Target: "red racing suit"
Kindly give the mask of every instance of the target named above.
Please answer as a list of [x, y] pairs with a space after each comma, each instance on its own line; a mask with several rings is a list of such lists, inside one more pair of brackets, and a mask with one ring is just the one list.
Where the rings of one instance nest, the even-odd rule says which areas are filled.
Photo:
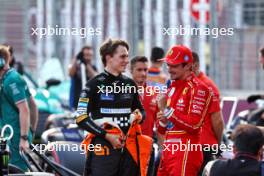
[[167, 96], [167, 104], [168, 112], [167, 118], [169, 122], [167, 126], [164, 126], [161, 122], [158, 128], [158, 132], [162, 134], [166, 133], [163, 148], [160, 165], [158, 171], [158, 176], [196, 176], [198, 173], [200, 168], [203, 161], [202, 148], [200, 142], [200, 130], [202, 125], [209, 106], [211, 102], [211, 97], [212, 95], [207, 86], [200, 81], [192, 74], [185, 80], [181, 80], [173, 81], [168, 91]]
[[199, 76], [198, 74], [198, 79], [202, 81], [205, 85], [206, 84], [212, 93], [212, 102], [208, 110], [208, 112], [205, 118], [204, 124], [201, 131], [201, 144], [204, 144], [212, 146], [213, 145], [218, 143], [217, 139], [213, 130], [212, 123], [211, 114], [215, 112], [219, 112], [220, 110], [220, 94], [218, 89], [214, 82], [207, 77], [203, 72], [200, 72]]
[[[142, 133], [152, 138], [153, 138], [153, 128], [156, 123], [157, 119], [156, 117], [159, 110], [157, 104], [157, 97], [158, 93], [154, 86], [150, 86], [146, 84], [142, 90], [144, 91], [141, 95], [139, 92], [140, 97], [140, 100], [144, 108], [146, 115], [146, 117], [144, 121], [141, 125]], [[139, 87], [139, 91], [141, 90]]]

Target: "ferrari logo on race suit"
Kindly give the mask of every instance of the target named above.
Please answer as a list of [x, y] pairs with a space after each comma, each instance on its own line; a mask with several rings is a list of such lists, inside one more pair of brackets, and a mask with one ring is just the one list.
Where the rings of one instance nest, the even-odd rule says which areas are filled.
[[184, 88], [183, 93], [183, 95], [187, 94], [188, 88]]

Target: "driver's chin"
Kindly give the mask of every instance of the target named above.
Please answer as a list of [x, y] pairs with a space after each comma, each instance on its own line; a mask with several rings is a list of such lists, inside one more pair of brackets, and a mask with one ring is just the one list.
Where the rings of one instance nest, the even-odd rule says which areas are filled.
[[122, 73], [126, 71], [126, 67], [122, 66], [122, 68], [121, 66], [119, 70], [120, 72], [121, 73]]
[[170, 73], [170, 79], [171, 79], [173, 80], [177, 78], [177, 75], [173, 73]]

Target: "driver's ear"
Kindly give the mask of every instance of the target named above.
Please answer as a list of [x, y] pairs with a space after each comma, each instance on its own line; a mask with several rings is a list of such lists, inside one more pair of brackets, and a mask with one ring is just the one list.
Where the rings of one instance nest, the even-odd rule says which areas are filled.
[[184, 66], [184, 69], [189, 70], [193, 71], [192, 70], [192, 63], [188, 63], [188, 64]]
[[106, 63], [110, 61], [109, 60], [111, 59], [111, 56], [110, 55], [106, 55], [105, 57], [106, 59]]

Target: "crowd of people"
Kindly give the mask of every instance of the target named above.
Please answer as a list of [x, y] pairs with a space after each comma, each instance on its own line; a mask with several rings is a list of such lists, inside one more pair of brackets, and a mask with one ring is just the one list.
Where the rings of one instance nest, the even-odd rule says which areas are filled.
[[[182, 45], [174, 45], [166, 53], [161, 47], [153, 47], [150, 58], [139, 55], [129, 59], [129, 46], [126, 41], [118, 39], [108, 39], [100, 46], [100, 54], [104, 69], [100, 74], [93, 64], [93, 48], [85, 45], [73, 60], [69, 68], [69, 75], [71, 79], [70, 100], [70, 109], [75, 112], [76, 124], [81, 128], [89, 132], [83, 143], [87, 145], [101, 145], [100, 151], [87, 152], [84, 175], [97, 176], [129, 175], [134, 176], [140, 175], [145, 176], [163, 175], [176, 176], [200, 176], [237, 175], [241, 176], [256, 175], [261, 175], [262, 148], [264, 143], [262, 131], [255, 126], [249, 125], [238, 126], [232, 135], [235, 158], [223, 161], [219, 159], [219, 153], [214, 152], [222, 142], [224, 123], [220, 106], [220, 92], [215, 83], [200, 70], [200, 63], [198, 54], [187, 47]], [[14, 130], [14, 137], [8, 142], [12, 153], [10, 162], [24, 171], [28, 169], [20, 154], [20, 150], [28, 150], [38, 123], [38, 109], [26, 83], [20, 75], [24, 68], [14, 69], [13, 49], [7, 45], [0, 45], [0, 107], [1, 127], [7, 124], [11, 125]], [[155, 141], [160, 145], [161, 157], [156, 168], [154, 152], [152, 145]], [[252, 95], [248, 101], [262, 98], [262, 95]], [[168, 74], [163, 73], [164, 62], [167, 67]], [[189, 149], [191, 145], [199, 145], [201, 148]], [[263, 62], [264, 49], [260, 50]], [[182, 145], [189, 146], [182, 151]], [[129, 70], [130, 76], [124, 75]]]

